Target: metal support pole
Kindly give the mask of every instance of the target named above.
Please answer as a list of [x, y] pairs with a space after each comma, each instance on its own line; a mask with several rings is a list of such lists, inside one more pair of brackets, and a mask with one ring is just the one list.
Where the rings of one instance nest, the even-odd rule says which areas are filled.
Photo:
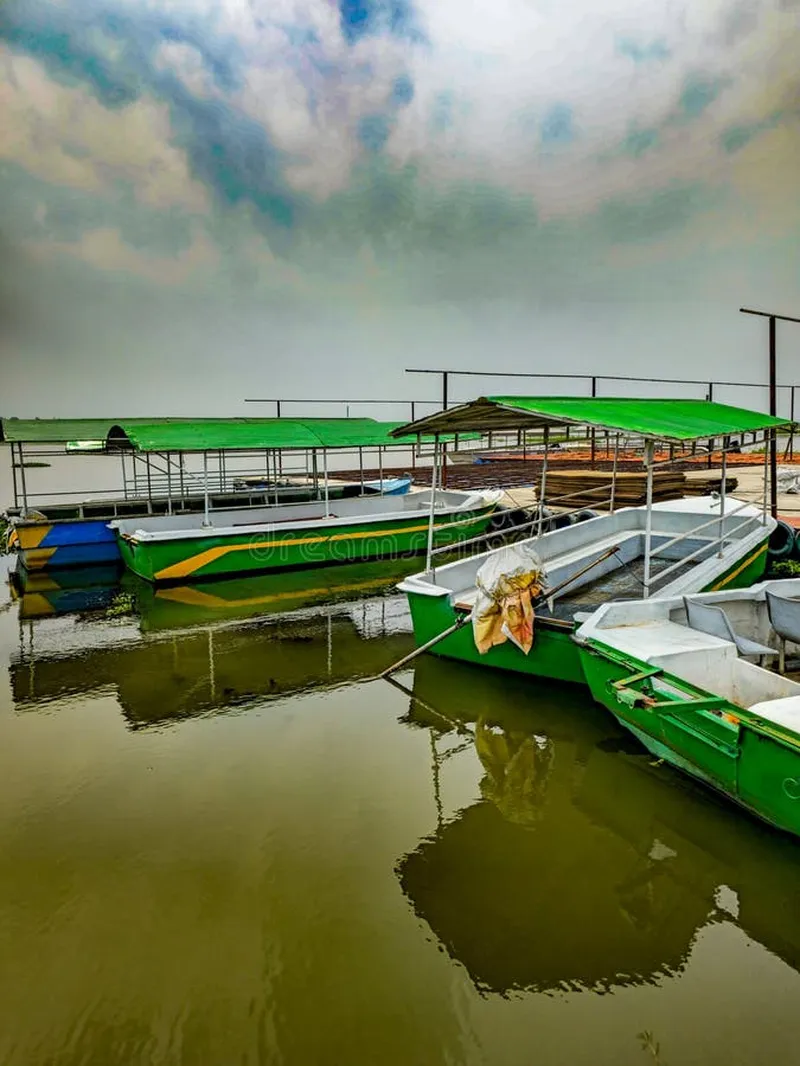
[[360, 493], [363, 497], [364, 493], [364, 477], [363, 454], [363, 447], [359, 446], [358, 450], [359, 458], [360, 486]]
[[619, 447], [619, 440], [620, 436], [617, 432], [615, 439], [615, 443], [612, 473], [612, 480], [610, 502], [610, 514], [614, 514], [616, 484], [618, 463]]
[[548, 459], [549, 437], [549, 427], [545, 426], [543, 432], [544, 452], [542, 472], [540, 486], [540, 491], [538, 521], [538, 529], [537, 536], [542, 537], [546, 488], [546, 482]]
[[11, 466], [13, 486], [14, 502], [14, 506], [16, 509], [19, 505], [18, 498], [18, 488], [16, 464], [16, 447], [13, 441], [10, 446], [11, 452]]
[[722, 558], [723, 553], [726, 499], [727, 452], [725, 446], [726, 442], [723, 441], [721, 476], [720, 505], [719, 549], [718, 554], [718, 558]]
[[19, 442], [18, 447], [19, 462], [21, 489], [22, 495], [23, 513], [27, 512], [28, 508], [28, 502], [27, 487], [23, 446], [22, 442]]
[[[776, 317], [772, 314], [769, 319], [769, 397], [770, 415], [777, 416], [776, 361]], [[772, 518], [777, 519], [778, 510], [777, 497], [777, 437], [774, 429], [771, 434], [770, 445], [770, 506]]]
[[149, 509], [152, 513], [152, 494], [151, 471], [150, 453], [146, 453], [146, 470], [147, 492]]
[[166, 454], [167, 472], [167, 506], [168, 514], [172, 515], [173, 511], [172, 500], [171, 462], [170, 454], [168, 451]]
[[434, 538], [435, 506], [435, 502], [437, 479], [437, 473], [439, 449], [439, 438], [437, 434], [434, 439], [434, 446], [433, 463], [431, 479], [431, 492], [427, 546], [426, 567], [426, 571], [432, 571], [433, 546]]
[[764, 475], [763, 498], [763, 511], [762, 524], [766, 526], [766, 522], [768, 503], [769, 470], [770, 450], [768, 443], [768, 435], [769, 431], [765, 431], [764, 436]]
[[317, 450], [314, 448], [311, 453], [312, 457], [312, 475], [314, 496], [315, 500], [319, 500], [319, 484], [318, 469]]
[[208, 455], [207, 451], [203, 451], [204, 483], [204, 526], [210, 526], [209, 509], [209, 496], [208, 473]]
[[324, 483], [324, 493], [325, 517], [328, 517], [329, 509], [329, 484], [328, 475], [327, 452], [327, 448], [323, 448], [323, 461]]
[[[440, 447], [440, 462], [441, 470], [440, 479], [442, 488], [446, 488], [447, 484], [446, 442], [442, 441]], [[448, 410], [448, 390], [449, 376], [447, 371], [443, 371], [442, 378], [442, 400], [443, 410]]]
[[645, 445], [645, 460], [647, 471], [646, 506], [645, 553], [644, 559], [643, 592], [644, 598], [648, 598], [650, 593], [650, 580], [652, 533], [653, 480], [653, 467], [654, 445], [653, 440], [646, 440]]
[[[591, 429], [591, 469], [595, 469], [596, 451], [596, 432], [594, 428]], [[596, 397], [597, 378], [594, 375], [591, 380], [591, 397]]]
[[383, 495], [384, 491], [383, 482], [383, 453], [382, 446], [378, 446], [378, 451], [379, 477], [380, 490], [380, 494]]

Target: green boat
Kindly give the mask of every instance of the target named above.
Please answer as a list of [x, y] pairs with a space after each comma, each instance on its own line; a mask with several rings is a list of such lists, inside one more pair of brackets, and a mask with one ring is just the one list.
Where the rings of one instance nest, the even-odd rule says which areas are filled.
[[[678, 596], [702, 591], [749, 586], [764, 575], [769, 539], [777, 524], [765, 509], [727, 496], [724, 457], [720, 494], [652, 503], [655, 443], [662, 441], [675, 448], [746, 433], [763, 433], [765, 438], [784, 422], [760, 413], [704, 401], [560, 398], [490, 397], [444, 411], [400, 428], [397, 433], [541, 432], [545, 444], [538, 519], [532, 523], [536, 535], [513, 545], [437, 567], [434, 550], [426, 570], [407, 578], [398, 586], [408, 597], [417, 643], [436, 655], [543, 678], [585, 684], [582, 662], [573, 634], [582, 620], [607, 600]], [[571, 425], [616, 433], [618, 450], [621, 435], [641, 441], [646, 476], [646, 505], [615, 509], [615, 464], [596, 502], [609, 512], [570, 526], [569, 518], [586, 516], [585, 507], [569, 509], [569, 496], [554, 501], [546, 493], [548, 432]], [[503, 559], [526, 551], [542, 565], [548, 600], [536, 607], [533, 644], [526, 655], [510, 640], [479, 652], [470, 623], [487, 569], [503, 570]], [[563, 505], [562, 527], [549, 530], [544, 516], [544, 501]]]
[[783, 659], [786, 647], [797, 656], [800, 651], [800, 580], [768, 581], [749, 590], [605, 605], [579, 628], [575, 638], [587, 683], [595, 700], [602, 704], [657, 757], [715, 789], [775, 827], [800, 836], [800, 682], [750, 661]]
[[183, 515], [145, 519], [118, 520], [110, 524], [116, 533], [123, 562], [133, 573], [155, 584], [178, 583], [270, 571], [318, 567], [372, 559], [397, 557], [424, 552], [430, 543], [445, 548], [484, 533], [501, 496], [500, 492], [474, 493], [425, 490], [403, 496], [344, 499], [333, 504], [324, 502], [225, 512], [201, 522], [201, 516]]

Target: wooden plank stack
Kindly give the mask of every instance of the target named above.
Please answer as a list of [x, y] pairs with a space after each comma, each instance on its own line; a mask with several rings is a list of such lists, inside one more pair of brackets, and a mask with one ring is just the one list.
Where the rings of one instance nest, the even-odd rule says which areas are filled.
[[[687, 478], [685, 488], [685, 496], [702, 496], [709, 495], [713, 492], [720, 493], [722, 485], [721, 474], [710, 472], [707, 476], [695, 478]], [[725, 490], [728, 495], [733, 493], [738, 486], [738, 480], [734, 477], [725, 477]]]
[[[612, 476], [611, 471], [573, 470], [547, 470], [545, 501], [549, 504], [555, 504], [566, 508], [585, 507], [601, 510], [608, 509]], [[642, 505], [646, 503], [647, 474], [645, 470], [632, 472], [618, 472], [616, 476], [615, 507]], [[686, 490], [686, 479], [683, 471], [655, 471], [653, 478], [653, 502], [683, 498]], [[563, 496], [570, 497], [562, 501], [557, 498]]]

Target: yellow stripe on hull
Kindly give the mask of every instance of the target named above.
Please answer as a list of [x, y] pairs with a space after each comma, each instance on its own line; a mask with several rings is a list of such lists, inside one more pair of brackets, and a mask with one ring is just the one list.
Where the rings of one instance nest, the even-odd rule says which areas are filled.
[[718, 591], [727, 585], [737, 577], [749, 566], [768, 550], [768, 544], [766, 541], [750, 556], [740, 564], [737, 568], [726, 575], [719, 581], [713, 585], [709, 591]]
[[367, 530], [356, 532], [293, 539], [283, 538], [277, 540], [228, 545], [219, 545], [158, 571], [154, 576], [156, 580], [171, 580], [177, 578], [187, 577], [227, 554], [239, 551], [250, 551], [275, 548], [287, 545], [292, 547], [368, 538], [383, 534], [388, 536], [426, 531], [429, 524], [424, 524], [396, 529]]

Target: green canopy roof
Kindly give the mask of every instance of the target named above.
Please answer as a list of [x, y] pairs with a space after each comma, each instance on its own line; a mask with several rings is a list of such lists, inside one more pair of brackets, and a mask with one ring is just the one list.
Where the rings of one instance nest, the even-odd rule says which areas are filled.
[[[128, 446], [142, 452], [327, 448], [397, 446], [403, 442], [390, 436], [400, 423], [379, 421], [368, 418], [230, 418], [208, 419], [171, 418], [136, 418], [112, 421], [104, 419], [12, 419], [2, 419], [0, 440], [33, 444], [64, 443], [69, 451], [84, 452], [99, 450], [95, 442], [117, 446]], [[405, 443], [416, 443], [416, 438]]]
[[531, 397], [496, 396], [480, 398], [404, 425], [393, 431], [393, 435], [459, 433], [467, 431], [485, 433], [495, 430], [514, 430], [577, 425], [641, 436], [652, 439], [677, 442], [704, 439], [789, 425], [789, 421], [745, 409], [701, 400], [561, 397]]
[[[105, 440], [111, 429], [119, 421], [99, 418], [85, 419], [31, 419], [5, 418], [0, 421], [0, 441], [28, 443], [62, 443], [95, 440]], [[151, 419], [128, 419], [125, 424], [142, 423], [152, 421]]]
[[244, 418], [240, 419], [168, 420], [139, 424], [125, 421], [113, 427], [108, 436], [109, 445], [128, 445], [141, 452], [288, 449], [341, 448], [410, 445], [416, 443], [416, 437], [407, 440], [395, 439], [394, 432], [401, 424], [397, 422], [382, 422], [367, 418], [350, 418], [332, 419]]

